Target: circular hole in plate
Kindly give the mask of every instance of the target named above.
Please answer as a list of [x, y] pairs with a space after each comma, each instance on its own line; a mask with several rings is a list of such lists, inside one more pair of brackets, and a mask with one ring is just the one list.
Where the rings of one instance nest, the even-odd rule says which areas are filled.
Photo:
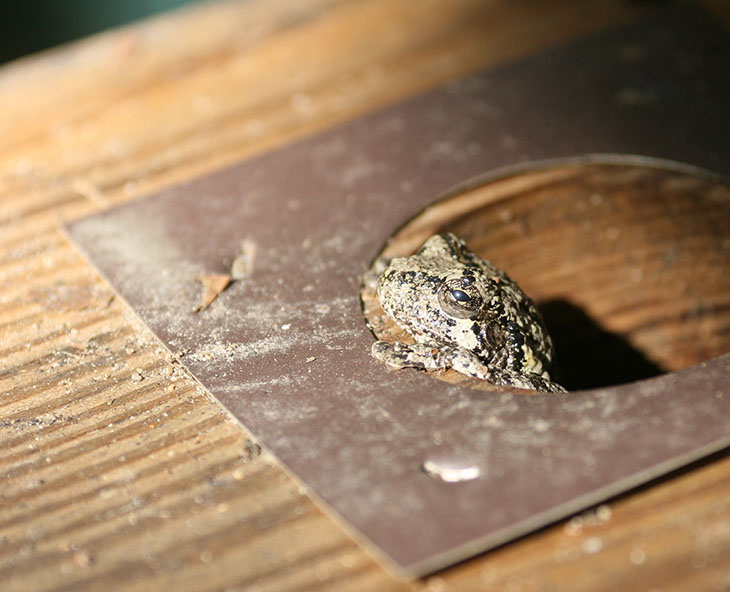
[[[685, 368], [730, 351], [730, 186], [716, 176], [682, 165], [646, 159], [636, 162], [568, 162], [536, 166], [521, 172], [469, 183], [469, 188], [452, 192], [414, 217], [393, 236], [377, 258], [410, 255], [432, 234], [449, 231], [464, 239], [472, 250], [507, 272], [538, 305], [555, 344], [561, 383], [571, 391], [625, 383]], [[364, 281], [361, 294], [366, 321], [377, 338], [413, 342], [380, 308], [371, 283]], [[451, 371], [435, 375], [450, 382], [475, 382]]]

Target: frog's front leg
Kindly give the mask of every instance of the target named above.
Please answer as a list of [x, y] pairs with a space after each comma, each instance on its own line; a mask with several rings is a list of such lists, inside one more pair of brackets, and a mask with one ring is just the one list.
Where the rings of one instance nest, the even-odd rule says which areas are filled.
[[451, 365], [445, 352], [437, 346], [422, 343], [406, 344], [399, 342], [391, 343], [383, 341], [376, 341], [371, 348], [371, 353], [373, 357], [396, 369], [413, 368], [432, 371], [446, 369]]
[[472, 377], [494, 382], [494, 376], [492, 370], [481, 362], [479, 358], [464, 348], [453, 345], [440, 345], [424, 343], [407, 344], [399, 342], [392, 343], [383, 341], [377, 341], [372, 345], [371, 354], [377, 359], [396, 369], [411, 368], [430, 371], [452, 369]]

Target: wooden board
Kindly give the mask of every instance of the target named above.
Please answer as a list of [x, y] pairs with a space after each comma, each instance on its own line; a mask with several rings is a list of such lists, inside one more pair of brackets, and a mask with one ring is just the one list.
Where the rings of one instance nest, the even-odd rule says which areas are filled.
[[[615, 2], [564, 2], [540, 5], [503, 2], [322, 2], [276, 2], [206, 4], [7, 66], [0, 73], [0, 224], [0, 388], [3, 393], [0, 440], [0, 579], [9, 590], [146, 590], [173, 584], [179, 590], [402, 589], [405, 585], [393, 579], [311, 503], [307, 497], [157, 345], [56, 230], [58, 222], [184, 180], [479, 68], [495, 65], [636, 16], [637, 11]], [[721, 589], [728, 584], [730, 461], [720, 458], [423, 582], [428, 589], [613, 589], [618, 588]], [[727, 8], [717, 2], [712, 8], [727, 19]]]

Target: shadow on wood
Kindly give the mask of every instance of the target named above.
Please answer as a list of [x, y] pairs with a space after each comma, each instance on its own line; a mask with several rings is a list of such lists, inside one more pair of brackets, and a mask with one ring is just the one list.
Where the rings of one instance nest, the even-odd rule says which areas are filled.
[[604, 329], [580, 308], [565, 300], [551, 300], [537, 304], [550, 333], [553, 337], [559, 372], [559, 382], [569, 390], [579, 390], [620, 384], [653, 377], [663, 374], [666, 370], [650, 360], [624, 337]]

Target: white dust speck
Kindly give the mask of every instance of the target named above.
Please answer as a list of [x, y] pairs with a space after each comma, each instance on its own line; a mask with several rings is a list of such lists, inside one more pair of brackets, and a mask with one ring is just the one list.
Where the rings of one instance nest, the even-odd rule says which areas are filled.
[[425, 473], [432, 478], [439, 479], [445, 482], [452, 483], [474, 480], [480, 476], [481, 472], [479, 467], [474, 465], [460, 466], [457, 464], [438, 462], [427, 460], [422, 464], [422, 468]]
[[596, 536], [592, 536], [594, 537], [590, 537], [583, 542], [581, 546], [581, 550], [586, 554], [594, 554], [600, 552], [603, 548], [603, 542], [601, 538]]
[[644, 563], [646, 559], [646, 554], [644, 550], [640, 548], [636, 548], [631, 551], [629, 558], [632, 564], [636, 565], [640, 565]]

